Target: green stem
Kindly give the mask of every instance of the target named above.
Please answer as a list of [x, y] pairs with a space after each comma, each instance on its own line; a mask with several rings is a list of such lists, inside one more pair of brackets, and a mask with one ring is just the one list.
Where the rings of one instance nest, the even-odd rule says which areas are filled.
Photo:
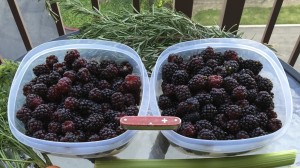
[[5, 161], [14, 162], [27, 163], [34, 163], [34, 161], [18, 160], [12, 159], [10, 159], [0, 158], [1, 161]]

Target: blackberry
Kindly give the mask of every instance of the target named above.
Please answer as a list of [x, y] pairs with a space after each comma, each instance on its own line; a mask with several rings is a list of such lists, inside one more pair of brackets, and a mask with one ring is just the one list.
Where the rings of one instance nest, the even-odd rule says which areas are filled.
[[21, 121], [24, 123], [26, 123], [30, 118], [31, 120], [32, 111], [30, 109], [23, 106], [23, 107], [19, 109], [16, 113], [16, 117]]
[[163, 82], [161, 86], [163, 94], [171, 98], [171, 97], [175, 96], [175, 85]]
[[196, 136], [197, 132], [197, 131], [193, 124], [189, 122], [183, 122], [180, 127], [180, 128], [176, 131], [180, 134], [187, 137], [191, 137], [194, 138]]
[[89, 92], [89, 96], [88, 96], [90, 100], [92, 100], [96, 102], [101, 102], [102, 100], [102, 93], [100, 89], [96, 88], [93, 89]]
[[184, 101], [182, 102], [180, 102], [177, 107], [176, 110], [176, 116], [181, 117], [182, 117], [189, 112], [187, 111], [188, 107], [188, 103]]
[[250, 135], [251, 137], [255, 137], [262, 136], [267, 134], [267, 132], [265, 132], [262, 128], [258, 127], [256, 128], [252, 131], [251, 131]]
[[87, 61], [83, 58], [79, 58], [75, 60], [72, 64], [72, 66], [73, 70], [77, 71], [82, 68], [85, 68], [87, 64]]
[[262, 112], [261, 112], [257, 114], [256, 117], [260, 127], [262, 128], [266, 128], [268, 123], [268, 117], [266, 113]]
[[203, 129], [207, 129], [212, 130], [213, 128], [213, 126], [210, 121], [206, 120], [198, 120], [200, 121], [196, 121], [195, 125], [194, 125], [198, 132], [202, 130]]
[[103, 60], [99, 63], [101, 64], [99, 65], [101, 69], [105, 69], [107, 66], [111, 64], [117, 66], [116, 62], [112, 60]]
[[266, 91], [262, 91], [258, 92], [255, 102], [255, 103], [258, 107], [265, 108], [269, 107], [273, 101], [272, 96]]
[[242, 108], [242, 112], [244, 116], [247, 115], [256, 115], [257, 114], [257, 110], [256, 106], [252, 105], [247, 105], [249, 106], [246, 106]]
[[39, 107], [39, 105], [44, 103], [43, 99], [39, 96], [35, 94], [28, 94], [26, 97], [26, 106], [30, 108], [32, 110], [34, 110], [38, 105]]
[[234, 73], [229, 76], [236, 80], [239, 81], [240, 74], [238, 73]]
[[125, 104], [125, 99], [124, 95], [120, 92], [116, 92], [112, 94], [111, 97], [111, 105], [112, 105], [114, 109], [118, 110], [122, 110], [124, 108]]
[[158, 105], [161, 110], [164, 110], [168, 108], [172, 107], [172, 103], [171, 99], [167, 96], [163, 95], [160, 95], [158, 101]]
[[228, 96], [224, 88], [212, 88], [210, 92], [211, 97], [212, 95], [214, 105], [219, 106], [223, 103], [225, 102], [225, 100], [227, 97]]
[[172, 76], [172, 83], [175, 85], [183, 85], [187, 84], [188, 80], [189, 80], [189, 76], [187, 72], [184, 70], [177, 70], [177, 72], [176, 70]]
[[200, 113], [200, 117], [203, 119], [205, 119], [211, 121], [217, 113], [217, 108], [213, 105], [211, 104], [207, 104], [203, 106]]
[[90, 110], [88, 109], [95, 103], [93, 101], [86, 99], [79, 99], [79, 104], [78, 109], [81, 110], [81, 113], [84, 113], [88, 111], [86, 110]]
[[174, 108], [170, 108], [163, 110], [161, 113], [162, 116], [175, 116], [176, 114], [176, 109]]
[[207, 83], [210, 88], [220, 88], [223, 83], [223, 79], [222, 76], [216, 75], [212, 75], [208, 77], [208, 81]]
[[271, 91], [273, 87], [273, 85], [270, 79], [262, 77], [258, 78], [257, 82], [258, 90], [260, 91], [264, 91], [271, 92]]
[[104, 122], [104, 118], [101, 114], [97, 114], [95, 113], [93, 114], [92, 114], [86, 119], [85, 124], [85, 129], [89, 131], [96, 131], [100, 130], [100, 129], [104, 124], [105, 120]]
[[246, 139], [251, 137], [249, 135], [248, 132], [242, 130], [240, 131], [235, 135], [236, 139]]
[[241, 100], [239, 100], [235, 102], [235, 104], [242, 108], [250, 105], [249, 101], [248, 101], [245, 99]]
[[111, 89], [111, 84], [105, 80], [100, 80], [96, 86], [97, 88], [101, 90], [106, 89]]
[[131, 116], [137, 116], [139, 111], [138, 107], [133, 105], [128, 107], [125, 109], [125, 111], [126, 115]]
[[61, 63], [55, 63], [53, 66], [53, 71], [54, 71], [60, 74], [60, 75], [64, 75], [63, 74], [66, 70], [67, 69], [64, 63], [65, 62]]
[[248, 89], [252, 89], [256, 88], [256, 81], [248, 74], [241, 74], [239, 78], [239, 83], [244, 86]]
[[79, 104], [78, 99], [77, 99], [73, 97], [67, 97], [64, 102], [64, 107], [67, 109], [74, 110], [78, 108]]
[[54, 55], [51, 55], [47, 57], [46, 60], [46, 64], [51, 70], [53, 66], [53, 64], [54, 64], [58, 62], [58, 58]]
[[73, 115], [69, 109], [61, 108], [62, 109], [57, 109], [52, 115], [51, 117], [52, 121], [56, 121], [61, 123], [68, 120], [72, 120], [73, 119]]
[[104, 140], [116, 137], [117, 135], [116, 131], [112, 130], [114, 129], [106, 128], [105, 127], [103, 128], [99, 131], [99, 135], [101, 140]]
[[195, 93], [206, 88], [207, 82], [207, 78], [208, 80], [207, 76], [203, 76], [203, 75], [198, 74], [194, 76], [189, 80], [188, 85], [188, 86], [192, 92], [196, 92]]
[[83, 97], [87, 97], [88, 96], [90, 91], [95, 88], [95, 85], [92, 83], [91, 82], [84, 84], [82, 87], [82, 95]]
[[47, 93], [47, 97], [50, 102], [59, 102], [61, 101], [61, 97], [62, 97], [61, 93], [57, 86], [58, 85], [54, 85], [50, 87], [49, 88]]
[[189, 73], [194, 74], [196, 74], [199, 70], [203, 68], [205, 64], [202, 58], [203, 57], [194, 57], [196, 58], [191, 58], [193, 59], [189, 60], [187, 69]]
[[203, 58], [205, 60], [213, 59], [215, 55], [214, 49], [212, 47], [208, 47], [202, 51], [201, 52], [200, 54]]
[[224, 89], [228, 92], [230, 92], [240, 84], [233, 78], [229, 76], [227, 77], [225, 77], [223, 81], [223, 85]]
[[35, 132], [43, 129], [43, 122], [34, 118], [32, 118], [27, 122], [26, 127], [28, 132], [32, 134]]
[[232, 90], [232, 95], [231, 93], [232, 99], [237, 100], [241, 100], [246, 98], [247, 96], [247, 90], [245, 86], [240, 86], [242, 85], [238, 86]]
[[77, 98], [81, 98], [84, 94], [83, 89], [81, 85], [73, 85], [70, 89], [68, 95], [68, 96]]
[[91, 75], [88, 69], [86, 68], [83, 68], [79, 69], [77, 73], [77, 77], [81, 82], [86, 83], [90, 81]]
[[228, 118], [224, 115], [226, 114], [218, 114], [214, 116], [213, 123], [217, 126], [223, 129], [226, 128], [227, 122], [228, 122]]
[[45, 64], [41, 64], [39, 65], [38, 65], [33, 68], [33, 72], [37, 77], [44, 74], [49, 74], [50, 72], [50, 71], [49, 67]]
[[255, 102], [255, 100], [257, 96], [257, 90], [255, 89], [249, 89], [248, 91], [247, 89], [246, 99], [251, 103]]
[[117, 135], [121, 135], [122, 133], [126, 132], [126, 129], [122, 128], [124, 127], [118, 126], [116, 129], [116, 131]]
[[225, 60], [233, 60], [238, 61], [238, 57], [239, 58], [237, 53], [235, 51], [231, 50], [227, 50], [224, 52], [224, 56]]
[[210, 104], [213, 103], [213, 98], [210, 94], [206, 93], [200, 93], [196, 95], [195, 96], [195, 97], [198, 101], [200, 105]]
[[23, 95], [26, 96], [29, 94], [32, 94], [33, 93], [33, 89], [32, 88], [34, 84], [35, 83], [30, 82], [28, 83], [26, 83], [23, 87]]
[[45, 74], [38, 76], [36, 79], [36, 83], [34, 84], [46, 84], [48, 86], [52, 85], [51, 84], [50, 74]]
[[256, 76], [254, 74], [251, 70], [247, 69], [243, 69], [239, 71], [240, 76], [241, 75], [244, 74], [248, 74], [249, 75], [253, 78]]
[[[58, 72], [54, 71], [50, 73], [48, 77], [48, 75], [46, 76], [49, 81], [44, 84], [46, 84], [50, 86], [51, 85], [57, 84], [57, 83], [61, 77], [61, 76]], [[40, 77], [39, 75], [39, 78], [43, 76], [42, 74]]]
[[190, 97], [192, 98], [188, 98], [185, 102], [187, 103], [187, 107], [186, 110], [190, 112], [195, 112], [199, 110], [200, 109], [200, 105], [198, 99], [194, 97]]
[[103, 101], [105, 102], [109, 102], [111, 98], [111, 97], [115, 92], [113, 90], [107, 89], [103, 89], [105, 90], [101, 90], [101, 96]]
[[130, 93], [126, 93], [125, 95], [124, 93], [125, 102], [124, 102], [126, 106], [136, 105], [135, 99], [133, 95]]
[[218, 75], [224, 77], [228, 76], [227, 72], [224, 66], [218, 66], [213, 69], [213, 74]]
[[96, 75], [96, 76], [100, 74], [100, 70], [99, 66], [100, 66], [98, 62], [94, 60], [91, 61], [86, 64], [86, 68], [88, 69], [91, 74]]
[[68, 70], [70, 71], [66, 71], [63, 73], [63, 77], [67, 77], [68, 78], [73, 82], [75, 82], [77, 79], [76, 72], [72, 70]]
[[91, 104], [87, 111], [88, 114], [97, 113], [102, 113], [103, 111], [102, 106], [100, 104], [96, 103], [91, 103]]
[[60, 134], [61, 132], [61, 123], [53, 121], [48, 124], [48, 129], [47, 129], [49, 133], [53, 133]]
[[101, 76], [105, 79], [107, 80], [111, 80], [118, 76], [119, 71], [118, 70], [117, 66], [113, 64], [108, 64], [110, 65], [107, 65], [105, 69], [101, 72]]
[[237, 61], [233, 60], [229, 60], [224, 62], [224, 66], [226, 70], [227, 73], [230, 74], [237, 72], [239, 69], [239, 63]]
[[228, 134], [225, 139], [226, 140], [234, 140], [235, 138], [235, 136], [231, 134]]
[[252, 60], [248, 59], [250, 60], [245, 60], [243, 61], [241, 67], [242, 65], [242, 68], [251, 70], [254, 74], [255, 75], [256, 75], [260, 72], [263, 67], [263, 65], [258, 61]]
[[208, 76], [213, 74], [213, 69], [211, 67], [205, 66], [204, 67], [199, 70], [198, 70], [197, 74], [204, 75], [204, 76]]
[[74, 123], [77, 130], [84, 130], [84, 128], [85, 122], [84, 124], [85, 120], [85, 119], [80, 116], [75, 116], [73, 120]]
[[35, 133], [33, 133], [32, 137], [39, 139], [44, 139], [47, 132], [44, 130], [40, 130], [36, 131]]
[[218, 61], [214, 59], [210, 59], [208, 60], [207, 60], [205, 65], [209, 67], [214, 68], [217, 66], [218, 66]]
[[54, 133], [47, 133], [44, 138], [44, 140], [55, 141], [59, 141], [58, 135]]
[[253, 115], [248, 115], [244, 116], [244, 117], [240, 119], [240, 124], [242, 129], [248, 131], [248, 132], [253, 130], [254, 129], [259, 126], [258, 119]]
[[214, 132], [208, 129], [202, 129], [202, 130], [198, 132], [197, 138], [199, 139], [212, 140], [216, 140], [217, 139], [214, 133], [212, 133]]
[[[120, 92], [124, 93], [124, 88], [123, 84], [124, 80], [122, 79], [117, 80], [113, 81], [112, 86], [112, 90], [117, 91], [115, 92]], [[111, 89], [108, 87], [107, 87], [107, 88]]]
[[194, 123], [199, 120], [201, 119], [201, 118], [198, 112], [191, 112], [193, 113], [189, 113], [183, 116], [185, 117], [182, 117], [182, 121], [185, 122], [189, 122]]
[[227, 135], [228, 134], [219, 127], [215, 126], [214, 126], [212, 130], [212, 131], [215, 136], [217, 140], [225, 140]]
[[124, 88], [125, 90], [130, 92], [135, 91], [139, 91], [141, 86], [141, 81], [139, 76], [133, 74], [131, 75], [127, 75], [124, 80]]
[[226, 125], [226, 130], [230, 133], [235, 134], [241, 130], [241, 126], [240, 125], [239, 120], [229, 120]]
[[242, 116], [242, 111], [240, 107], [236, 105], [228, 105], [226, 108], [225, 114], [229, 120], [233, 120], [240, 119]]
[[269, 120], [267, 126], [267, 127], [270, 132], [274, 132], [278, 130], [282, 127], [282, 123], [279, 119], [273, 118]]
[[184, 101], [189, 98], [191, 97], [191, 93], [188, 86], [184, 85], [179, 85], [175, 87], [175, 94], [178, 101]]
[[101, 106], [101, 108], [103, 112], [107, 112], [108, 110], [112, 109], [111, 105], [108, 103], [102, 103]]
[[89, 143], [90, 142], [95, 141], [97, 141], [101, 140], [100, 136], [96, 134], [92, 135], [88, 138]]
[[66, 132], [64, 136], [60, 138], [60, 140], [58, 141], [63, 142], [78, 142], [76, 135], [72, 132]]
[[68, 50], [65, 55], [64, 60], [68, 65], [72, 65], [74, 61], [80, 57], [80, 53], [75, 49], [71, 49], [73, 50]]
[[183, 58], [181, 56], [174, 54], [170, 54], [168, 57], [168, 62], [173, 63], [179, 64], [183, 63]]
[[85, 142], [87, 138], [85, 133], [83, 131], [79, 130], [72, 132], [74, 133], [76, 138], [78, 142]]
[[70, 90], [72, 83], [71, 79], [67, 77], [64, 77], [62, 78], [58, 81], [57, 86], [56, 84], [58, 90], [62, 93], [66, 93]]
[[47, 85], [46, 85], [42, 83], [40, 84], [36, 84], [32, 86], [32, 93], [40, 96], [43, 97], [47, 94], [48, 90]]
[[76, 131], [75, 130], [75, 125], [73, 121], [66, 120], [68, 121], [64, 121], [62, 124], [61, 129], [63, 133], [70, 132]]
[[119, 75], [123, 77], [125, 77], [133, 72], [133, 66], [127, 61], [125, 61], [121, 63], [120, 64], [118, 67]]
[[48, 105], [46, 104], [40, 104], [40, 105], [36, 107], [34, 111], [32, 111], [32, 117], [33, 117], [40, 120], [46, 120], [50, 118], [52, 113], [52, 112]]

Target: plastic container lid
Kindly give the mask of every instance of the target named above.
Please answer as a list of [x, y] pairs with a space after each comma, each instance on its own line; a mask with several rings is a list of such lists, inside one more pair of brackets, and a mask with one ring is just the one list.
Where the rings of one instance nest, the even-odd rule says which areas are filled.
[[273, 133], [258, 137], [239, 140], [204, 140], [185, 137], [173, 131], [162, 131], [163, 134], [170, 142], [190, 151], [196, 151], [218, 153], [232, 153], [248, 151], [261, 147], [275, 140], [283, 135], [287, 130], [291, 122], [292, 116], [292, 111], [293, 107], [291, 94], [288, 81], [284, 71], [276, 55], [268, 48], [260, 43], [251, 40], [227, 38], [215, 38], [211, 39], [204, 39], [185, 42], [176, 44], [163, 51], [159, 57], [154, 68], [150, 81], [150, 108], [153, 115], [156, 116], [161, 115], [160, 110], [157, 104], [158, 97], [162, 94], [161, 88], [162, 78], [161, 72], [162, 66], [166, 63], [169, 55], [176, 53], [186, 58], [194, 54], [197, 54], [209, 46], [213, 48], [216, 51], [223, 52], [229, 49], [236, 51], [239, 55], [245, 59], [251, 59], [260, 61], [263, 65], [263, 69], [260, 73], [261, 76], [269, 78], [273, 83], [273, 88], [275, 108], [279, 119], [283, 122], [283, 127], [277, 131]]
[[37, 65], [45, 62], [46, 57], [53, 54], [57, 56], [60, 62], [63, 61], [66, 51], [70, 49], [77, 49], [83, 58], [98, 60], [107, 59], [112, 59], [118, 62], [126, 60], [130, 62], [133, 66], [133, 73], [140, 76], [142, 83], [142, 94], [141, 92], [142, 99], [139, 107], [139, 111], [138, 115], [144, 116], [147, 115], [149, 103], [149, 79], [145, 68], [138, 54], [134, 50], [127, 46], [119, 43], [109, 41], [97, 40], [63, 40], [59, 41], [55, 41], [42, 44], [28, 52], [20, 64], [12, 83], [8, 103], [8, 119], [10, 128], [14, 136], [21, 142], [37, 150], [54, 154], [82, 157], [96, 157], [114, 154], [126, 145], [135, 134], [137, 132], [130, 130], [114, 138], [106, 140], [91, 142], [76, 142], [72, 143], [64, 142], [57, 142], [42, 140], [27, 136], [23, 133], [25, 132], [24, 125], [16, 117], [16, 111], [21, 108], [25, 101], [25, 97], [22, 90], [24, 84], [32, 80], [35, 76], [31, 70]]

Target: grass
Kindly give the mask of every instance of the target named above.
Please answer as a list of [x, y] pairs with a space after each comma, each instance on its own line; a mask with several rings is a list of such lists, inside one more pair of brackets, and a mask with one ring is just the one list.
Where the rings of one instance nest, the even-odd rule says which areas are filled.
[[[241, 20], [241, 25], [245, 25], [266, 24], [268, 20], [271, 10], [271, 8], [252, 7], [244, 8], [243, 14]], [[300, 5], [282, 7], [278, 18], [276, 24], [300, 24]], [[197, 12], [193, 17], [193, 20], [203, 25], [214, 25], [218, 24], [221, 11], [217, 10], [209, 9], [210, 10], [205, 10]], [[124, 10], [122, 9], [132, 10], [131, 4], [133, 0], [109, 0], [109, 2], [101, 5], [101, 9], [104, 13], [109, 11], [118, 12]], [[82, 18], [78, 16], [74, 16], [71, 12], [65, 9], [61, 9], [62, 13], [63, 20], [65, 25], [69, 27], [74, 27], [78, 28], [85, 22], [89, 22], [92, 18]], [[91, 2], [88, 0], [80, 0], [87, 8], [91, 8]], [[142, 2], [143, 5], [142, 8], [149, 9], [145, 4], [147, 4]]]
[[[240, 24], [249, 25], [253, 25], [266, 24], [268, 20], [271, 10], [271, 8], [251, 7], [249, 7], [244, 9], [241, 20]], [[292, 6], [282, 7], [276, 23], [279, 24], [300, 24], [300, 5], [294, 5], [296, 6]], [[200, 11], [193, 16], [193, 20], [200, 23], [204, 25], [213, 25], [218, 24], [221, 12], [220, 10], [215, 10], [209, 9], [211, 10], [206, 10]]]

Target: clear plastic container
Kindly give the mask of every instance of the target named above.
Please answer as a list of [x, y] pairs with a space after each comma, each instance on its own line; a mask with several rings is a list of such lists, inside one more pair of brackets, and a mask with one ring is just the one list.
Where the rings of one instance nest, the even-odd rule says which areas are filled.
[[90, 157], [100, 157], [115, 154], [125, 148], [128, 143], [136, 133], [136, 131], [128, 131], [114, 138], [106, 140], [91, 142], [81, 142], [75, 143], [59, 142], [55, 142], [38, 139], [32, 137], [26, 136], [24, 126], [16, 117], [16, 112], [24, 103], [26, 101], [22, 91], [23, 85], [33, 79], [35, 75], [33, 74], [32, 69], [37, 65], [45, 62], [46, 57], [52, 54], [56, 55], [59, 59], [59, 63], [63, 61], [66, 51], [70, 49], [77, 49], [83, 58], [98, 60], [107, 59], [112, 59], [118, 62], [126, 60], [130, 62], [133, 66], [133, 73], [140, 76], [142, 83], [142, 94], [141, 92], [142, 99], [139, 107], [139, 111], [138, 115], [142, 116], [147, 115], [149, 103], [149, 79], [145, 68], [138, 54], [134, 50], [127, 46], [116, 42], [97, 40], [63, 40], [59, 41], [56, 41], [45, 43], [31, 50], [23, 59], [17, 71], [11, 87], [8, 104], [8, 117], [10, 129], [15, 137], [21, 142], [37, 150], [53, 154], [66, 156], [81, 157], [87, 158]]
[[274, 86], [272, 92], [276, 95], [274, 96], [275, 110], [278, 114], [278, 118], [283, 122], [283, 127], [276, 132], [263, 136], [240, 140], [203, 140], [185, 137], [173, 131], [162, 131], [163, 134], [171, 143], [176, 145], [189, 152], [193, 151], [196, 153], [200, 152], [223, 153], [234, 153], [243, 152], [259, 148], [268, 144], [282, 136], [287, 130], [291, 122], [292, 116], [292, 111], [293, 107], [291, 94], [288, 81], [284, 71], [276, 55], [268, 48], [260, 43], [254, 41], [243, 39], [224, 38], [220, 39], [217, 38], [213, 39], [206, 39], [190, 41], [181, 43], [171, 46], [161, 53], [154, 68], [150, 81], [150, 108], [153, 115], [158, 116], [160, 115], [160, 110], [157, 104], [157, 99], [162, 93], [161, 89], [162, 77], [161, 71], [162, 67], [167, 61], [168, 56], [173, 53], [176, 53], [186, 58], [191, 55], [199, 53], [210, 45], [216, 51], [224, 52], [226, 50], [231, 49], [237, 52], [242, 57], [246, 59], [251, 59], [258, 60], [263, 64], [263, 68], [260, 73], [263, 77], [267, 77], [272, 81]]

